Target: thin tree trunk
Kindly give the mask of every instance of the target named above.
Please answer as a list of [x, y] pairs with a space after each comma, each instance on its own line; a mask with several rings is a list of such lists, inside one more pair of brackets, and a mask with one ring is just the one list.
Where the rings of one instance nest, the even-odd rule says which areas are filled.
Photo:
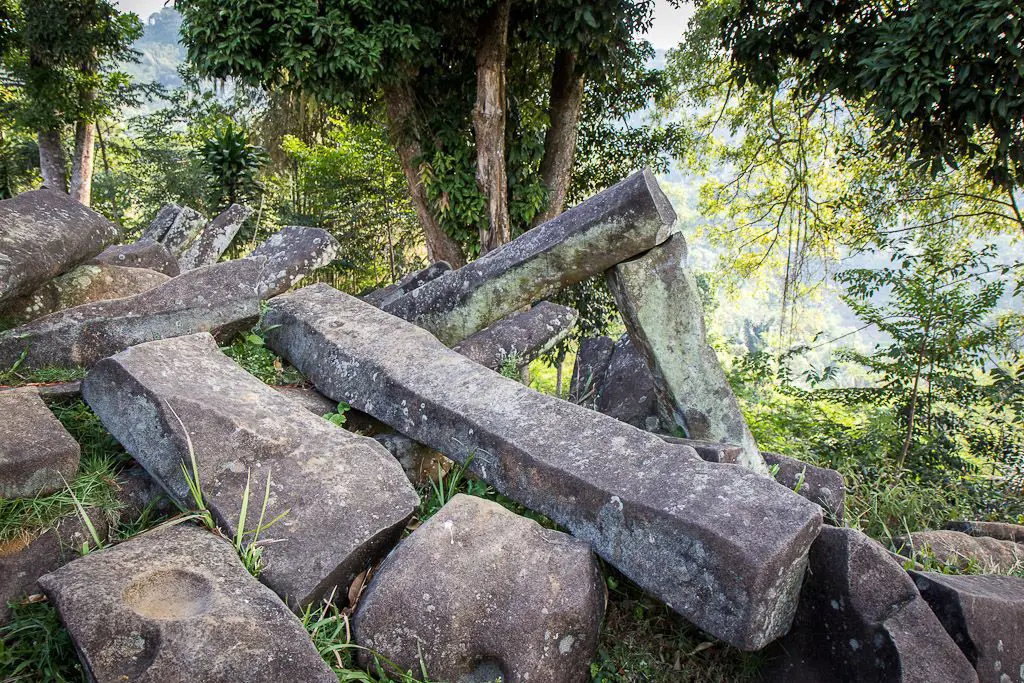
[[91, 198], [92, 176], [94, 164], [96, 125], [90, 122], [78, 121], [76, 125], [75, 140], [75, 152], [72, 167], [70, 193], [73, 198], [86, 206], [90, 206]]
[[918, 355], [914, 381], [911, 398], [908, 420], [908, 427], [897, 465], [897, 470], [900, 471], [903, 469], [909, 450], [914, 430], [919, 383], [922, 368], [924, 364], [924, 355], [929, 331], [930, 321], [925, 323], [924, 332], [924, 336], [918, 351]]
[[408, 186], [411, 200], [424, 233], [429, 258], [433, 261], [443, 260], [456, 268], [466, 264], [466, 259], [460, 247], [442, 228], [431, 211], [425, 189], [422, 184], [416, 162], [421, 156], [420, 145], [412, 131], [414, 120], [413, 96], [409, 86], [393, 86], [385, 89], [388, 120], [392, 141], [399, 155]]
[[99, 123], [97, 123], [96, 128], [97, 140], [99, 144], [100, 152], [104, 170], [104, 173], [107, 177], [111, 190], [111, 202], [114, 215], [118, 224], [122, 224], [122, 215], [118, 201], [116, 189], [113, 182], [112, 174], [106, 149], [105, 141]]
[[40, 167], [44, 185], [49, 189], [67, 193], [68, 189], [66, 163], [66, 159], [61, 141], [60, 131], [56, 128], [38, 131], [38, 145], [40, 157]]
[[505, 149], [506, 105], [506, 66], [508, 47], [508, 31], [511, 0], [501, 0], [485, 15], [478, 26], [476, 59], [477, 71], [477, 97], [473, 115], [473, 121], [477, 159], [476, 179], [478, 187], [487, 197], [488, 224], [480, 229], [480, 251], [482, 255], [510, 241], [511, 233], [508, 210], [508, 196]]
[[549, 114], [550, 124], [545, 137], [544, 155], [540, 166], [542, 181], [548, 192], [548, 201], [546, 209], [537, 215], [533, 222], [534, 227], [552, 219], [563, 212], [570, 180], [575, 151], [584, 90], [584, 78], [576, 69], [577, 60], [575, 52], [568, 50], [559, 50], [555, 57], [549, 101]]

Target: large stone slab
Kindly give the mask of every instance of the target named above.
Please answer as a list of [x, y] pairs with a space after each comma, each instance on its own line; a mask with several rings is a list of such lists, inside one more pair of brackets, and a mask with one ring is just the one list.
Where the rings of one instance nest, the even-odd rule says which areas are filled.
[[184, 272], [217, 263], [221, 256], [228, 248], [245, 221], [254, 212], [251, 208], [237, 204], [233, 204], [204, 227], [181, 255], [178, 260], [180, 270]]
[[653, 432], [660, 432], [663, 426], [659, 417], [657, 393], [647, 361], [627, 335], [622, 336], [615, 344], [607, 368], [597, 389], [594, 408], [600, 412], [642, 429]]
[[526, 311], [514, 313], [472, 335], [453, 347], [455, 351], [492, 370], [499, 370], [507, 359], [514, 358], [518, 370], [566, 338], [573, 328], [578, 318], [578, 313], [573, 309], [543, 300]]
[[[421, 660], [431, 680], [452, 681], [500, 681], [542, 683], [576, 683], [590, 680], [590, 664], [596, 654], [598, 634], [604, 610], [604, 585], [596, 559], [586, 544], [563, 533], [545, 529], [489, 500], [459, 494], [416, 530], [383, 562], [360, 601], [352, 623], [355, 641], [397, 666], [400, 671], [420, 671]], [[363, 665], [372, 664], [372, 658], [363, 654]]]
[[337, 256], [340, 246], [337, 240], [325, 230], [318, 228], [290, 226], [282, 229], [256, 247], [251, 256], [267, 258], [260, 281], [260, 296], [265, 299], [278, 295], [286, 291], [317, 269], [326, 266]]
[[208, 531], [185, 523], [144, 533], [114, 547], [85, 556], [39, 579], [44, 591], [56, 607], [71, 636], [90, 679], [101, 683], [130, 682], [190, 683], [236, 681], [279, 683], [290, 681], [333, 683], [338, 679], [320, 657], [301, 624], [273, 592], [263, 586], [245, 571], [231, 545]]
[[34, 368], [53, 366], [89, 366], [100, 359], [142, 342], [205, 331], [228, 334], [251, 325], [259, 316], [258, 288], [260, 264], [258, 259], [243, 259], [198, 269], [169, 280], [162, 285], [132, 297], [92, 303], [52, 314], [6, 332], [0, 332], [0, 367], [10, 367], [28, 349], [21, 367]]
[[773, 481], [740, 467], [705, 463], [688, 447], [667, 444], [657, 437], [580, 406], [530, 390], [449, 350], [429, 333], [324, 285], [315, 285], [271, 300], [265, 319], [270, 347], [290, 361], [326, 395], [346, 402], [457, 461], [470, 464], [473, 471], [503, 493], [563, 525], [621, 571], [703, 629], [741, 648], [758, 649], [788, 630], [805, 564], [807, 549], [821, 526], [821, 510]]
[[1024, 525], [1001, 522], [969, 521], [951, 521], [944, 524], [944, 529], [961, 532], [976, 537], [986, 537], [1019, 543], [1024, 543]]
[[580, 342], [570, 381], [569, 400], [576, 404], [595, 409], [598, 395], [598, 389], [603, 382], [613, 354], [615, 342], [608, 336], [586, 338]]
[[94, 263], [100, 263], [110, 265], [153, 270], [174, 278], [181, 273], [176, 258], [166, 246], [152, 239], [145, 238], [130, 244], [113, 245], [107, 248], [91, 261]]
[[911, 575], [918, 589], [944, 627], [976, 670], [981, 683], [1003, 683], [1024, 680], [1024, 578], [994, 575], [969, 575], [961, 576], [911, 571]]
[[11, 300], [0, 306], [0, 318], [18, 325], [55, 312], [98, 301], [129, 297], [154, 288], [170, 280], [167, 275], [151, 270], [103, 264], [79, 265], [72, 270], [45, 283], [29, 295]]
[[423, 269], [407, 274], [397, 282], [369, 293], [362, 297], [363, 300], [377, 307], [381, 307], [392, 302], [427, 283], [441, 276], [452, 269], [446, 261], [438, 261]]
[[161, 243], [167, 247], [176, 259], [180, 257], [207, 223], [207, 219], [201, 214], [193, 209], [172, 204], [168, 204], [161, 208], [157, 215], [143, 233], [141, 239], [151, 239]]
[[51, 412], [33, 387], [0, 392], [0, 487], [0, 498], [24, 498], [50, 494], [65, 487], [65, 481], [71, 481], [77, 473], [80, 459], [80, 446]]
[[792, 630], [768, 650], [761, 674], [765, 680], [783, 683], [859, 683], [866, 681], [901, 683], [958, 683], [978, 680], [975, 672], [918, 592], [909, 576], [881, 545], [853, 529], [825, 527], [811, 549], [810, 563], [800, 599], [800, 604]]
[[766, 475], [767, 469], [714, 351], [707, 343], [703, 309], [695, 278], [686, 264], [687, 248], [684, 236], [677, 233], [663, 244], [634, 259], [620, 263], [608, 272], [608, 282], [632, 341], [643, 354], [652, 372], [665, 425], [679, 425], [687, 438], [726, 442], [741, 445], [745, 452], [740, 464]]
[[619, 262], [648, 250], [667, 239], [677, 216], [653, 175], [647, 170], [639, 172], [466, 266], [449, 272], [382, 307], [388, 312], [419, 325], [450, 346], [511, 313], [609, 268]]
[[842, 525], [845, 513], [845, 480], [838, 471], [810, 464], [788, 456], [761, 451], [767, 465], [775, 470], [773, 476], [780, 483], [820, 506], [823, 510], [829, 523]]
[[24, 193], [11, 199], [0, 201], [0, 302], [27, 294], [46, 281], [72, 268], [79, 263], [100, 253], [106, 245], [117, 239], [118, 227], [102, 216], [74, 200], [67, 194], [49, 190], [37, 190]]
[[335, 426], [251, 376], [220, 351], [212, 336], [199, 334], [141, 344], [95, 364], [83, 384], [83, 396], [115, 439], [181, 504], [193, 505], [181, 463], [190, 464], [189, 443], [196, 457], [204, 500], [221, 526], [236, 535], [245, 485], [251, 478], [250, 516], [246, 529], [254, 527], [268, 476], [271, 480], [268, 520], [288, 510], [286, 517], [263, 534], [276, 540], [263, 548], [266, 567], [260, 578], [295, 609], [312, 603], [335, 589], [344, 596], [352, 579], [387, 552], [396, 541], [419, 500], [397, 461], [381, 446], [370, 438], [357, 436]]
[[971, 567], [987, 572], [1005, 572], [1024, 567], [1024, 544], [986, 537], [974, 537], [957, 531], [947, 530], [914, 531], [908, 536], [893, 538], [893, 544], [899, 554], [914, 560], [915, 553], [929, 554], [939, 561], [962, 570]]

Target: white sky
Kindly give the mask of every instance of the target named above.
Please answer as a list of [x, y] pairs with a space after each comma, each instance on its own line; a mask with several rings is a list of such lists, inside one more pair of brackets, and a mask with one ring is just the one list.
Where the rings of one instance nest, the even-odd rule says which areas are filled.
[[[675, 47], [679, 42], [685, 29], [687, 21], [693, 12], [692, 6], [686, 3], [682, 9], [673, 9], [669, 4], [668, 0], [656, 0], [655, 20], [652, 30], [647, 37], [657, 49], [667, 49]], [[125, 10], [137, 13], [144, 21], [151, 14], [158, 11], [165, 5], [165, 0], [117, 0], [118, 6]]]

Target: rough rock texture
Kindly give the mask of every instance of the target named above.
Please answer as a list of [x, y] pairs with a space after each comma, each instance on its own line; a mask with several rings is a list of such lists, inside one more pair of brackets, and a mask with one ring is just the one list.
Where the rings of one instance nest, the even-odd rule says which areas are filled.
[[373, 438], [382, 445], [398, 460], [410, 481], [416, 486], [424, 484], [431, 479], [437, 480], [440, 474], [447, 474], [452, 462], [438, 452], [403, 435], [396, 433], [377, 434]]
[[[597, 561], [586, 544], [563, 533], [547, 529], [492, 502], [460, 493], [405, 540], [384, 562], [362, 596], [352, 622], [356, 643], [375, 651], [404, 670], [419, 671], [421, 658], [432, 681], [494, 681], [496, 672], [508, 683], [568, 683], [590, 681], [590, 664], [596, 653], [598, 634], [604, 610], [604, 587]], [[373, 663], [363, 654], [363, 665]]]
[[774, 477], [779, 483], [795, 491], [807, 499], [819, 505], [823, 510], [829, 523], [841, 525], [844, 518], [845, 480], [840, 473], [832, 469], [815, 466], [787, 456], [762, 451], [762, 455], [769, 468], [778, 464], [778, 470]]
[[664, 425], [679, 425], [689, 438], [738, 444], [744, 448], [744, 458], [738, 463], [766, 475], [767, 469], [714, 351], [707, 343], [703, 308], [694, 276], [686, 264], [687, 248], [684, 235], [677, 233], [663, 244], [634, 259], [620, 263], [608, 272], [608, 282], [632, 341], [642, 353], [651, 369]]
[[179, 269], [183, 272], [217, 263], [221, 256], [228, 248], [244, 222], [254, 212], [250, 208], [237, 204], [233, 204], [204, 227], [178, 259]]
[[735, 464], [742, 452], [742, 448], [736, 445], [689, 439], [660, 435], [662, 439], [669, 443], [691, 446], [703, 460], [710, 462], [729, 464]]
[[420, 501], [394, 458], [372, 439], [356, 436], [327, 422], [251, 376], [220, 351], [211, 335], [201, 334], [140, 344], [94, 365], [83, 385], [83, 396], [111, 434], [179, 502], [188, 503], [191, 499], [181, 465], [190, 462], [189, 439], [197, 460], [204, 499], [218, 521], [233, 536], [237, 529], [244, 489], [251, 475], [252, 497], [261, 505], [268, 475], [272, 484], [267, 519], [289, 512], [263, 536], [281, 540], [264, 547], [265, 569], [259, 578], [296, 608], [309, 604], [335, 589], [344, 596], [352, 579], [389, 550]]
[[124, 267], [150, 269], [174, 278], [181, 273], [176, 259], [166, 246], [152, 239], [145, 238], [130, 244], [112, 245], [99, 254], [92, 262]]
[[598, 389], [602, 384], [610, 362], [615, 343], [609, 336], [589, 338], [582, 340], [578, 350], [571, 378], [569, 400], [574, 403], [590, 408], [595, 409], [598, 395]]
[[882, 546], [860, 532], [846, 528], [825, 527], [811, 549], [809, 565], [796, 618], [790, 633], [769, 648], [761, 673], [765, 680], [792, 683], [849, 682], [876, 681], [890, 683], [963, 683], [977, 680], [974, 670], [944, 629], [901, 566], [890, 557]]
[[[49, 384], [35, 384], [29, 385], [37, 391], [42, 399], [49, 404], [59, 402], [77, 399], [80, 395], [80, 381], [70, 381], [68, 382], [60, 382]], [[15, 391], [22, 387], [0, 387], [0, 393], [10, 391]]]
[[207, 223], [207, 219], [201, 214], [193, 209], [172, 204], [168, 204], [161, 209], [142, 235], [142, 239], [151, 239], [159, 242], [166, 246], [175, 258], [179, 258]]
[[518, 359], [517, 369], [521, 368], [562, 341], [571, 331], [579, 316], [574, 309], [543, 300], [526, 311], [514, 313], [472, 335], [453, 347], [456, 352], [492, 370], [499, 370], [507, 358], [514, 357]]
[[65, 481], [71, 481], [79, 470], [80, 446], [51, 412], [33, 387], [0, 392], [0, 485], [0, 499], [30, 497], [50, 494], [65, 487]]
[[809, 548], [821, 525], [821, 510], [776, 483], [740, 467], [705, 463], [688, 447], [666, 444], [657, 437], [595, 412], [535, 391], [484, 368], [445, 347], [429, 333], [324, 285], [315, 285], [271, 300], [266, 317], [269, 345], [295, 365], [322, 392], [370, 414], [404, 434], [464, 464], [503, 493], [563, 525], [621, 571], [703, 629], [741, 648], [758, 649], [788, 630]]
[[324, 396], [313, 388], [301, 386], [274, 386], [273, 388], [279, 393], [301, 404], [304, 408], [320, 417], [335, 412], [338, 407], [338, 403]]
[[299, 621], [274, 594], [247, 573], [230, 544], [207, 531], [186, 523], [144, 533], [109, 549], [87, 555], [40, 579], [40, 584], [57, 609], [74, 642], [90, 678], [100, 683], [143, 681], [189, 683], [235, 681], [281, 683], [285, 681], [336, 682], [336, 678], [319, 655]]
[[976, 537], [986, 537], [1019, 543], [1024, 543], [1024, 525], [998, 522], [970, 521], [951, 521], [944, 524], [944, 529], [961, 532]]
[[662, 425], [659, 416], [656, 392], [651, 373], [646, 360], [626, 334], [615, 343], [608, 367], [601, 382], [598, 386], [595, 408], [600, 412], [637, 427], [652, 432], [661, 431]]
[[362, 297], [363, 300], [379, 308], [394, 301], [426, 283], [436, 279], [452, 269], [446, 261], [438, 261], [423, 269], [406, 275], [397, 282], [369, 293]]
[[62, 193], [48, 190], [38, 190], [23, 193], [11, 199], [0, 201], [0, 302], [29, 293], [44, 282], [68, 270], [99, 253], [119, 236], [117, 226], [102, 216]]
[[53, 314], [0, 334], [0, 367], [10, 367], [26, 348], [30, 349], [21, 367], [34, 368], [53, 366], [89, 366], [100, 359], [142, 342], [204, 331], [229, 334], [251, 325], [259, 316], [259, 299], [257, 294], [260, 260], [243, 259], [201, 268], [172, 279], [160, 286], [129, 298], [96, 302]]
[[388, 312], [415, 323], [433, 334], [449, 347], [511, 313], [609, 268], [619, 262], [648, 250], [667, 239], [677, 216], [650, 171], [641, 171], [464, 267], [449, 272], [382, 308]]
[[22, 324], [55, 312], [98, 301], [124, 298], [150, 290], [170, 280], [167, 275], [152, 270], [103, 264], [90, 264], [80, 266], [45, 283], [29, 295], [11, 300], [0, 306], [0, 317], [15, 324]]
[[912, 577], [923, 598], [927, 601], [943, 626], [975, 668], [981, 683], [1016, 683], [1024, 679], [1024, 579], [1012, 576], [982, 575], [955, 576], [928, 572], [910, 572]]
[[340, 246], [336, 239], [324, 229], [316, 228], [289, 226], [282, 229], [255, 248], [251, 256], [267, 258], [260, 280], [260, 296], [265, 299], [281, 294], [289, 289], [315, 270], [327, 265], [337, 256]]
[[1024, 544], [984, 537], [973, 537], [957, 531], [923, 531], [913, 532], [909, 536], [893, 538], [893, 544], [901, 555], [913, 559], [915, 552], [931, 553], [938, 561], [963, 569], [973, 564], [987, 572], [1005, 572], [1024, 566]]

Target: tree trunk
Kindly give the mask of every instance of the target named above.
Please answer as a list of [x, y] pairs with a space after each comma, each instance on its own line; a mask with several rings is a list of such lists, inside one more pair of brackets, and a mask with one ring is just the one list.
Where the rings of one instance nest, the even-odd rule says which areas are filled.
[[477, 159], [476, 180], [478, 186], [487, 198], [488, 222], [480, 231], [480, 251], [482, 255], [510, 241], [511, 235], [508, 211], [508, 196], [505, 151], [506, 100], [506, 63], [508, 48], [508, 31], [511, 0], [501, 0], [485, 15], [478, 26], [476, 59], [477, 71], [477, 97], [473, 115], [473, 121]]
[[91, 202], [91, 191], [94, 162], [96, 125], [92, 122], [78, 121], [76, 125], [75, 138], [75, 153], [72, 166], [70, 194], [74, 199], [88, 207]]
[[429, 258], [433, 261], [443, 260], [455, 268], [465, 265], [466, 259], [459, 245], [445, 232], [431, 212], [425, 189], [422, 184], [416, 161], [421, 155], [421, 147], [413, 131], [414, 125], [414, 102], [411, 90], [408, 86], [392, 86], [385, 89], [388, 121], [392, 141], [399, 155], [408, 186], [411, 200], [424, 233]]
[[555, 57], [549, 101], [549, 116], [550, 124], [545, 137], [544, 155], [540, 166], [542, 181], [548, 192], [547, 208], [535, 217], [533, 226], [549, 221], [561, 213], [564, 209], [573, 163], [584, 90], [584, 76], [576, 71], [577, 55], [571, 50], [559, 50]]
[[67, 193], [68, 189], [66, 169], [66, 160], [61, 140], [60, 131], [56, 129], [48, 129], [38, 131], [38, 145], [40, 157], [40, 167], [44, 185], [49, 189]]
[[911, 444], [915, 426], [916, 411], [920, 377], [924, 362], [924, 358], [930, 325], [930, 319], [925, 323], [924, 330], [924, 336], [918, 350], [918, 356], [909, 410], [907, 431], [897, 465], [897, 470], [902, 471]]

